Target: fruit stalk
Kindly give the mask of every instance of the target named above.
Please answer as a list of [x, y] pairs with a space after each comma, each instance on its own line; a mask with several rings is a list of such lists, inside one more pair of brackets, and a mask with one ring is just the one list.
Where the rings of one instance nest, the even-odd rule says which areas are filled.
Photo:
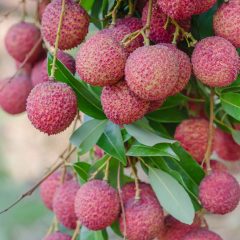
[[153, 4], [153, 0], [149, 0], [149, 4], [148, 11], [147, 20], [146, 24], [144, 28], [145, 28], [145, 32], [144, 41], [145, 45], [148, 46], [150, 45], [149, 34], [150, 36], [150, 28], [151, 22], [152, 12]]

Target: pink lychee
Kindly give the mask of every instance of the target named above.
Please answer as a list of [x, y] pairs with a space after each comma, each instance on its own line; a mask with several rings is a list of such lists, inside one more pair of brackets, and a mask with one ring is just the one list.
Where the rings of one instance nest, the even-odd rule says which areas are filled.
[[126, 26], [130, 28], [131, 32], [134, 32], [141, 29], [143, 27], [142, 24], [141, 19], [134, 17], [126, 17], [124, 18], [118, 19], [116, 23], [116, 25], [117, 27], [122, 25]]
[[63, 233], [58, 231], [58, 232], [53, 233], [50, 235], [44, 238], [44, 240], [70, 240], [72, 239], [70, 235]]
[[187, 234], [183, 239], [184, 240], [223, 240], [219, 235], [213, 232], [206, 229], [202, 229], [204, 228], [197, 230], [195, 230]]
[[[226, 165], [225, 166], [222, 162], [215, 160], [211, 160], [210, 163], [211, 170], [213, 171], [228, 172], [228, 169]], [[205, 170], [207, 170], [206, 166], [205, 162], [203, 166]]]
[[33, 67], [31, 75], [31, 81], [33, 86], [37, 86], [36, 85], [43, 82], [42, 71], [42, 65], [44, 61], [45, 60], [40, 60], [42, 61], [37, 62]]
[[211, 7], [212, 8], [217, 1], [218, 0], [195, 0], [195, 3], [196, 5], [194, 14], [201, 14], [208, 11]]
[[154, 101], [150, 101], [149, 108], [148, 109], [148, 113], [150, 113], [158, 110], [163, 104], [165, 100], [166, 99], [162, 99], [160, 100]]

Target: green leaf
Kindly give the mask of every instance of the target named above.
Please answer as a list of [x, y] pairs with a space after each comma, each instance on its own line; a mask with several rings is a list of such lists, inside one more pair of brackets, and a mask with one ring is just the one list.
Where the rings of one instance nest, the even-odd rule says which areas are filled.
[[70, 139], [70, 142], [74, 145], [78, 147], [79, 147], [81, 155], [89, 151], [97, 142], [103, 133], [106, 126], [108, 122], [108, 120], [102, 120], [92, 119], [82, 124], [72, 135]]
[[78, 162], [76, 163], [75, 163], [73, 167], [74, 167], [74, 168], [81, 180], [81, 183], [84, 183], [88, 181], [90, 168], [91, 168], [91, 165], [85, 162]]
[[119, 221], [115, 221], [111, 226], [112, 231], [117, 235], [122, 238], [123, 236], [120, 230]]
[[95, 0], [81, 0], [81, 5], [86, 11], [90, 11]]
[[149, 168], [149, 179], [152, 186], [161, 204], [166, 211], [175, 218], [180, 221], [186, 224], [192, 224], [195, 216], [195, 213], [193, 205], [189, 196], [183, 187], [172, 177], [168, 174], [158, 169], [153, 168]]
[[221, 102], [224, 109], [229, 115], [236, 119], [240, 121], [240, 94], [234, 93], [228, 92], [230, 93], [225, 93], [221, 95]]
[[145, 145], [149, 146], [153, 146], [159, 143], [173, 143], [176, 141], [161, 137], [158, 133], [151, 128], [146, 119], [142, 119], [130, 125], [124, 125], [124, 126], [128, 133], [132, 136], [139, 142]]
[[231, 133], [233, 138], [236, 143], [240, 145], [240, 131], [239, 131], [232, 129], [231, 128]]
[[172, 149], [170, 144], [162, 143], [163, 144], [158, 144], [154, 146], [149, 146], [143, 145], [139, 143], [134, 143], [128, 151], [127, 154], [127, 156], [136, 156], [134, 157], [140, 156], [144, 157], [149, 156], [164, 156], [173, 158], [177, 160], [179, 160], [178, 156], [176, 155]]
[[104, 235], [103, 237], [103, 232], [101, 231], [93, 231], [86, 229], [88, 228], [83, 227], [80, 232], [80, 239], [83, 240], [105, 240]]
[[125, 154], [125, 149], [120, 127], [118, 125], [111, 123], [113, 122], [108, 122], [108, 123], [105, 128], [104, 132], [100, 138], [97, 143], [97, 145], [101, 148], [107, 153], [115, 158], [119, 160], [120, 160], [125, 166], [127, 162]]

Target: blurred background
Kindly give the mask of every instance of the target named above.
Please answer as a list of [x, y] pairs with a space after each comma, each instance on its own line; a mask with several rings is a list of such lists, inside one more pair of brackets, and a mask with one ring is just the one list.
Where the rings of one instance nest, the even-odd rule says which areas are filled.
[[[0, 110], [0, 211], [18, 198], [21, 194], [32, 186], [43, 174], [67, 145], [71, 129], [70, 128], [62, 134], [49, 137], [34, 129], [28, 120], [26, 114], [23, 114], [13, 117]], [[39, 198], [37, 190], [33, 195], [27, 198], [5, 214], [0, 215], [0, 240], [40, 240], [46, 233], [51, 222], [52, 216], [51, 212], [45, 209]], [[15, 73], [15, 63], [7, 53], [4, 44], [4, 37], [9, 27], [21, 20], [21, 8], [15, 11], [9, 16], [3, 19], [3, 14], [16, 8], [19, 4], [19, 0], [0, 0], [0, 71], [1, 79], [11, 76]], [[226, 240], [240, 240], [240, 205], [235, 212], [224, 217], [212, 216], [207, 216], [209, 226]], [[33, 18], [36, 7], [36, 0], [28, 0], [27, 9], [28, 7], [29, 21], [34, 21]], [[232, 172], [240, 181], [240, 168], [239, 163], [229, 166]]]

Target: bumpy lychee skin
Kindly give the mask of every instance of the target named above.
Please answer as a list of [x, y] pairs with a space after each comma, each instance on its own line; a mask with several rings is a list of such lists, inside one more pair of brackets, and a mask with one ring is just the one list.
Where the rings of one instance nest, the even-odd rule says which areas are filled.
[[116, 25], [117, 26], [123, 25], [129, 27], [131, 31], [132, 32], [136, 31], [142, 28], [143, 26], [141, 20], [139, 18], [131, 17], [124, 17], [126, 18], [119, 19], [117, 20]]
[[75, 211], [78, 218], [82, 225], [92, 230], [100, 230], [104, 229], [112, 224], [117, 218], [119, 214], [120, 210], [120, 206], [118, 194], [114, 188], [113, 188], [104, 181], [100, 180], [92, 180], [81, 187], [78, 192], [76, 196], [75, 203]]
[[167, 47], [163, 46], [160, 47], [155, 45], [156, 46], [146, 46], [139, 48], [132, 53], [129, 57], [126, 64], [125, 71], [125, 77], [128, 85], [131, 90], [138, 96], [143, 99], [151, 101], [164, 99], [173, 91], [174, 87], [178, 80], [179, 72], [179, 65], [178, 60], [175, 56], [174, 51]]
[[219, 129], [217, 129], [215, 137], [214, 146], [214, 150], [221, 159], [227, 161], [236, 161], [240, 160], [240, 147], [234, 140], [232, 136], [228, 133], [226, 133]]
[[63, 83], [51, 82], [44, 82], [46, 83], [39, 84], [32, 90], [27, 100], [27, 111], [28, 117], [32, 123], [34, 127], [47, 134], [51, 135], [59, 133], [65, 130], [71, 123], [74, 119], [76, 115], [77, 111], [77, 99], [75, 94], [71, 88], [67, 85]]
[[199, 197], [203, 207], [208, 211], [212, 213], [219, 214], [226, 214], [233, 211], [237, 206], [239, 202], [240, 198], [240, 188], [239, 184], [235, 178], [231, 175], [229, 173], [225, 172], [214, 171], [209, 175], [204, 178], [200, 185]]
[[70, 229], [74, 229], [76, 228], [77, 218], [75, 211], [74, 204], [76, 195], [80, 187], [80, 185], [75, 181], [77, 180], [72, 180], [66, 182], [58, 188], [54, 196], [53, 203], [53, 210], [56, 215], [56, 217], [61, 224], [66, 227]]
[[[129, 240], [151, 240], [158, 236], [160, 232], [163, 225], [163, 221], [164, 217], [162, 208], [158, 202], [154, 199], [145, 197], [137, 201], [134, 198], [129, 200], [125, 205], [125, 222], [122, 214], [120, 220], [120, 227], [122, 234], [126, 233], [126, 238]], [[124, 228], [126, 224], [126, 229]]]
[[101, 101], [103, 108], [104, 112], [108, 118], [113, 122], [117, 124], [129, 124], [134, 122], [143, 117], [147, 113], [149, 106], [149, 102], [141, 99], [132, 92], [127, 85], [125, 81], [122, 81], [114, 85], [104, 87], [101, 97]]
[[71, 240], [71, 236], [68, 236], [70, 235], [57, 231], [59, 232], [56, 232], [44, 238], [44, 240]]
[[162, 99], [160, 100], [154, 101], [150, 101], [149, 108], [148, 109], [148, 113], [150, 113], [158, 110], [163, 104], [165, 100], [166, 99]]
[[170, 0], [172, 1], [166, 0], [157, 0], [158, 4], [164, 13], [169, 16], [175, 19], [180, 20], [187, 19], [191, 17], [194, 13], [196, 8], [195, 1], [189, 0]]
[[26, 102], [29, 94], [30, 94], [32, 87], [31, 81], [28, 75], [24, 74], [22, 74], [12, 78], [14, 79], [9, 78], [4, 80], [0, 82], [0, 107], [5, 111], [10, 114], [18, 114], [24, 112], [26, 109]]
[[34, 24], [25, 22], [19, 22], [21, 23], [14, 24], [8, 31], [5, 37], [5, 45], [9, 54], [16, 60], [20, 62], [23, 62], [32, 49], [35, 47], [35, 51], [28, 58], [27, 62], [29, 63], [33, 63], [37, 61], [41, 55], [42, 51], [42, 46], [40, 41], [39, 43], [39, 39], [41, 39], [41, 35], [40, 31]]
[[[60, 172], [56, 172], [51, 175], [41, 184], [39, 189], [40, 191], [40, 196], [44, 204], [48, 209], [53, 210], [53, 201], [54, 195], [61, 184], [61, 174]], [[68, 173], [67, 173], [65, 177], [65, 181], [67, 181], [71, 179], [72, 177], [72, 175]]]
[[126, 61], [127, 54], [123, 47], [114, 39], [104, 34], [97, 34], [90, 38], [87, 42], [83, 44], [79, 51], [77, 55], [76, 62], [76, 68], [77, 72], [82, 80], [92, 85], [97, 86], [102, 86], [111, 85], [121, 80], [124, 75], [124, 69]]
[[202, 40], [197, 44], [194, 50], [192, 57], [192, 61], [194, 73], [197, 78], [202, 82], [207, 85], [211, 87], [222, 87], [227, 86], [236, 80], [238, 72], [239, 62], [239, 57], [237, 52], [234, 46], [227, 40], [221, 37], [213, 36], [214, 37], [209, 37]]
[[37, 86], [36, 85], [43, 82], [42, 71], [42, 65], [44, 61], [45, 60], [40, 60], [42, 61], [37, 62], [33, 67], [31, 75], [31, 81], [33, 86]]
[[240, 46], [240, 1], [236, 0], [234, 2], [234, 0], [227, 3], [223, 3], [223, 4], [217, 11], [214, 16], [213, 23], [214, 30], [216, 35], [224, 38], [230, 41], [235, 47], [239, 48]]
[[184, 240], [223, 240], [219, 235], [213, 232], [206, 229], [202, 229], [204, 228], [197, 230], [195, 230], [187, 234], [183, 239]]
[[[72, 0], [65, 0], [65, 10], [61, 32], [59, 43], [59, 49], [64, 50], [73, 48], [78, 46], [85, 38], [88, 32], [89, 22], [89, 17], [86, 11], [77, 3]], [[62, 0], [54, 0], [48, 5], [43, 14], [42, 19], [42, 27], [41, 29], [43, 38], [52, 46], [54, 46], [56, 38], [57, 31], [62, 7]]]
[[214, 6], [214, 4], [218, 1], [216, 0], [195, 0], [196, 7], [195, 10], [194, 14], [199, 14], [203, 13], [207, 11]]
[[174, 138], [179, 141], [182, 147], [187, 151], [188, 151], [200, 164], [204, 158], [205, 153], [207, 148], [208, 138], [209, 123], [207, 120], [203, 119], [187, 119], [189, 120], [184, 120], [176, 129], [175, 133]]

